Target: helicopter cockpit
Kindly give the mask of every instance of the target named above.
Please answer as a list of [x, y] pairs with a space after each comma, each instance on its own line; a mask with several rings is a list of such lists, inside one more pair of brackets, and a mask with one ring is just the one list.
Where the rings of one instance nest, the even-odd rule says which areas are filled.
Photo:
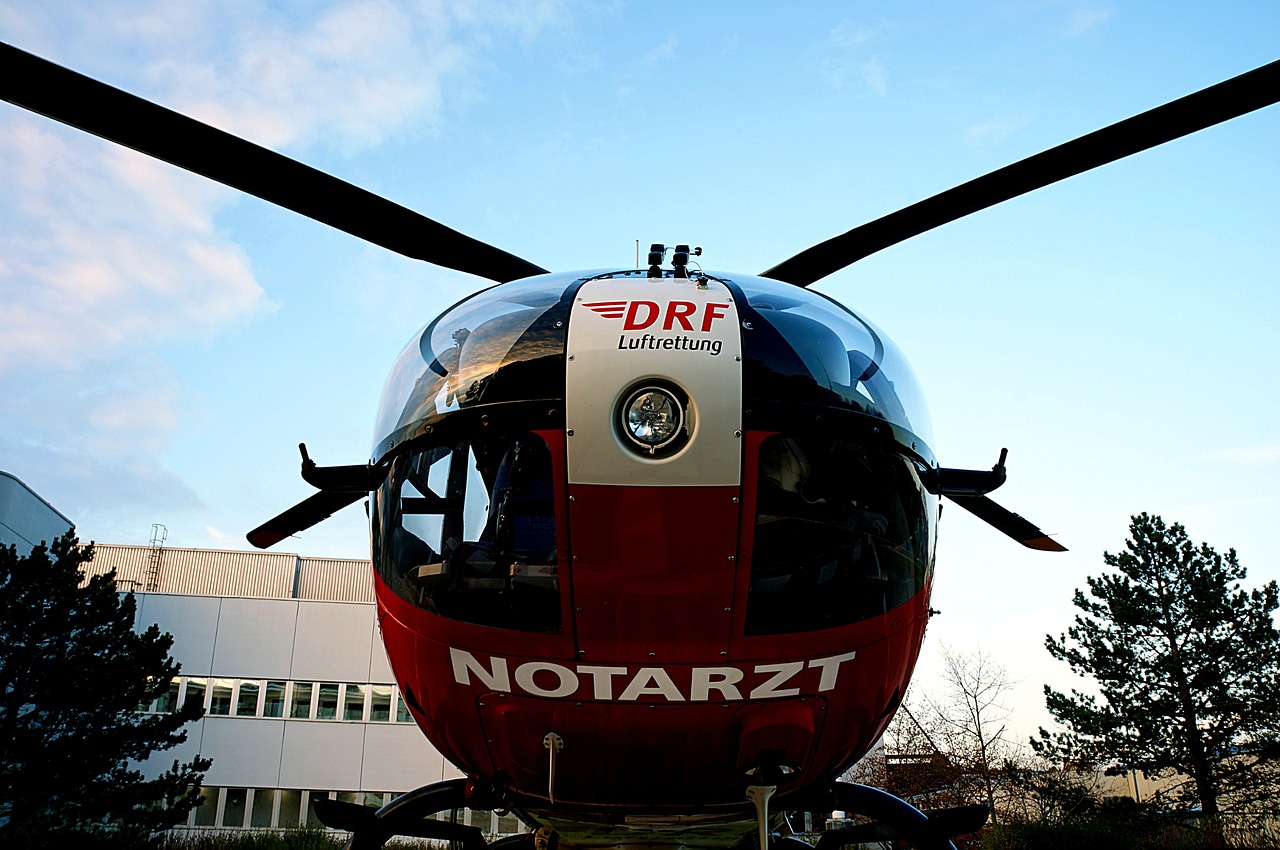
[[533, 430], [549, 427], [563, 396], [563, 365], [567, 304], [560, 303], [566, 286], [539, 278], [495, 287], [465, 299], [420, 331], [400, 355], [385, 387], [378, 419], [376, 457], [392, 453], [388, 477], [375, 496], [374, 559], [385, 581], [401, 597], [430, 612], [465, 622], [540, 632], [558, 632], [561, 621], [552, 461], [547, 442]]
[[750, 572], [745, 629], [746, 635], [771, 635], [812, 631], [853, 623], [891, 611], [921, 591], [931, 572], [937, 512], [936, 499], [921, 483], [921, 473], [933, 464], [929, 419], [915, 376], [895, 345], [874, 324], [823, 294], [757, 277], [742, 285], [747, 303], [744, 339], [750, 338], [762, 322], [768, 329], [755, 346], [745, 345], [744, 417], [748, 432], [763, 435], [755, 447], [755, 476], [749, 468], [743, 482], [755, 481], [752, 528], [743, 519], [743, 539], [750, 538]]
[[[389, 471], [373, 502], [373, 559], [389, 589], [421, 609], [467, 623], [547, 633], [561, 632], [569, 605], [560, 592], [568, 565], [569, 491], [579, 482], [566, 456], [568, 395], [588, 393], [599, 408], [604, 439], [591, 444], [593, 462], [611, 451], [620, 486], [692, 486], [739, 481], [744, 495], [734, 538], [747, 556], [745, 635], [770, 635], [836, 627], [880, 615], [906, 602], [922, 589], [931, 571], [937, 500], [920, 481], [931, 465], [928, 418], [913, 375], [894, 345], [871, 323], [820, 293], [760, 278], [714, 276], [653, 280], [636, 271], [592, 275], [547, 275], [493, 287], [461, 301], [417, 334], [398, 359], [384, 390], [373, 457]], [[648, 452], [627, 429], [624, 410], [640, 380], [673, 387], [661, 415], [675, 415], [683, 434], [666, 453]], [[599, 355], [619, 364], [582, 384], [566, 379], [566, 363]], [[717, 469], [699, 467], [698, 443], [736, 439], [741, 450], [717, 455]], [[691, 391], [681, 368], [717, 369], [716, 396]], [[704, 312], [689, 292], [717, 287], [734, 306]], [[593, 301], [591, 284], [606, 284], [630, 299]], [[642, 346], [676, 353], [662, 360], [631, 353]], [[699, 329], [720, 334], [714, 345], [698, 342]], [[713, 434], [720, 421], [730, 423], [737, 436]], [[594, 321], [602, 330], [594, 337], [581, 331]], [[580, 330], [571, 342], [570, 321]]]

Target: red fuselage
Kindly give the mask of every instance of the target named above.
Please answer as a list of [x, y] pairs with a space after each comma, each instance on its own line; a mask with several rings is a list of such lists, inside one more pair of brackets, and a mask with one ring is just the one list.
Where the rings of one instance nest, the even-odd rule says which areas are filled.
[[[742, 812], [750, 770], [781, 768], [780, 798], [837, 777], [874, 744], [902, 698], [919, 652], [928, 616], [936, 511], [917, 474], [928, 465], [927, 447], [901, 427], [901, 404], [885, 396], [884, 345], [865, 322], [872, 341], [855, 350], [849, 330], [823, 335], [824, 300], [806, 314], [790, 299], [777, 305], [733, 282], [601, 277], [553, 282], [558, 313], [523, 294], [509, 311], [462, 305], [428, 328], [407, 356], [432, 363], [387, 406], [400, 428], [378, 450], [406, 446], [374, 503], [374, 550], [380, 626], [393, 670], [418, 725], [446, 758], [533, 815], [604, 822]], [[474, 520], [463, 518], [467, 487], [481, 495]], [[558, 371], [554, 392], [545, 392], [528, 381]], [[546, 400], [531, 416], [524, 397]], [[525, 369], [504, 396], [504, 378]]]

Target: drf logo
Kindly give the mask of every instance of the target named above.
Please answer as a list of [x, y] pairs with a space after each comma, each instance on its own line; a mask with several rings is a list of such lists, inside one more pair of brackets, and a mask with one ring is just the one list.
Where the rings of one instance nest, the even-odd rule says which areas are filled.
[[730, 305], [726, 303], [704, 302], [699, 316], [699, 306], [696, 302], [672, 300], [661, 306], [658, 302], [645, 300], [620, 300], [611, 301], [586, 302], [582, 305], [605, 318], [623, 321], [623, 330], [644, 330], [654, 326], [661, 317], [661, 329], [665, 331], [675, 330], [677, 325], [686, 331], [710, 332], [715, 321], [725, 317]]

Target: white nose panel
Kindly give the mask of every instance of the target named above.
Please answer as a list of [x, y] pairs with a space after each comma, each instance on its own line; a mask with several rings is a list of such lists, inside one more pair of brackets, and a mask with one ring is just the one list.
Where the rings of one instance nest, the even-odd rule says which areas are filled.
[[[567, 345], [566, 378], [567, 461], [569, 483], [659, 486], [736, 486], [740, 484], [742, 371], [739, 321], [732, 295], [724, 285], [712, 280], [702, 285], [688, 279], [597, 279], [581, 286], [571, 312]], [[689, 396], [689, 440], [670, 458], [648, 457], [630, 447], [617, 425], [618, 409], [629, 392], [651, 380], [673, 383]]]

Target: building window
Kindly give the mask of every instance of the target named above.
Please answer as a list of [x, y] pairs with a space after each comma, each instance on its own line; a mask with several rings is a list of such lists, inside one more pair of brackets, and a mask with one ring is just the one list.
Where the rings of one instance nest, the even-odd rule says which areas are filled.
[[396, 703], [396, 721], [402, 723], [411, 723], [413, 720], [401, 695], [397, 694]]
[[173, 681], [165, 693], [140, 710], [167, 713], [175, 711], [178, 704], [194, 703], [205, 707], [207, 715], [220, 716], [342, 720], [354, 722], [383, 722], [412, 723], [412, 718], [396, 687], [388, 684], [331, 683], [243, 680], [224, 678], [182, 677]]
[[292, 690], [292, 697], [290, 713], [289, 717], [305, 719], [311, 717], [311, 709], [313, 685], [309, 683], [294, 683]]
[[170, 682], [167, 691], [158, 697], [155, 704], [155, 711], [162, 713], [172, 713], [177, 710], [179, 693], [181, 686], [181, 681], [176, 678]]
[[258, 716], [258, 699], [260, 686], [258, 682], [240, 682], [236, 704], [236, 716]]
[[320, 683], [318, 693], [316, 719], [335, 719], [337, 715], [337, 709], [339, 698], [339, 683]]
[[277, 792], [279, 796], [279, 807], [278, 826], [284, 828], [299, 827], [302, 823], [301, 817], [302, 805], [302, 792], [295, 790], [288, 790], [282, 789]]
[[393, 694], [391, 685], [371, 685], [369, 722], [390, 722], [391, 708]]
[[365, 688], [361, 685], [355, 684], [346, 684], [344, 693], [343, 710], [343, 719], [350, 721], [360, 721], [364, 719]]
[[203, 707], [205, 699], [207, 680], [203, 678], [189, 678], [186, 683], [186, 688], [183, 705], [189, 705], [193, 703]]
[[194, 812], [194, 826], [215, 826], [217, 822], [219, 795], [220, 787], [204, 786], [200, 790], [200, 801]]
[[241, 788], [226, 788], [221, 825], [227, 827], [242, 828], [245, 824], [245, 819], [247, 799], [247, 789]]
[[213, 715], [226, 716], [230, 714], [232, 698], [233, 680], [227, 679], [215, 679], [211, 681], [210, 694], [210, 700], [208, 714]]
[[263, 717], [278, 718], [283, 716], [285, 696], [285, 682], [275, 681], [270, 681], [266, 683], [263, 707]]
[[274, 803], [277, 791], [269, 789], [254, 789], [251, 806], [251, 814], [249, 826], [253, 828], [268, 828], [272, 826]]

